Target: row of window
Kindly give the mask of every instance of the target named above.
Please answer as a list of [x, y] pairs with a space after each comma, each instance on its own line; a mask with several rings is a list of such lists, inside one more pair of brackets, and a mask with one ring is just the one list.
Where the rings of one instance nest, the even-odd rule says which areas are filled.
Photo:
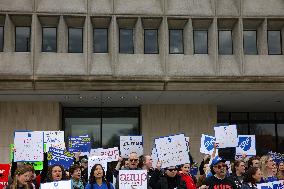
[[[30, 52], [30, 45], [31, 27], [15, 27], [15, 52]], [[42, 52], [57, 52], [57, 27], [42, 27]], [[83, 53], [83, 28], [68, 28], [68, 53]], [[93, 32], [93, 53], [108, 53], [108, 28], [95, 28]], [[183, 29], [169, 29], [169, 54], [184, 54], [184, 48]], [[158, 29], [144, 29], [144, 54], [159, 54]], [[219, 54], [224, 55], [232, 55], [234, 52], [232, 34], [232, 30], [219, 30], [218, 35], [218, 46]], [[133, 54], [134, 50], [133, 29], [121, 29], [119, 31], [119, 52], [122, 53]], [[208, 30], [193, 30], [194, 54], [208, 54]], [[277, 55], [282, 54], [282, 39], [280, 30], [267, 30], [268, 54], [273, 55]], [[243, 42], [244, 54], [253, 55], [258, 54], [257, 35], [257, 30], [243, 30]], [[0, 29], [0, 51], [3, 51], [4, 37], [4, 29], [3, 25]]]

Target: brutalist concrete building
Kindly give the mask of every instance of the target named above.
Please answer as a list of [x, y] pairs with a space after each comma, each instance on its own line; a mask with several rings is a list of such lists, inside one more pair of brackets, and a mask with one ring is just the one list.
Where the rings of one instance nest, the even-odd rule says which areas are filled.
[[152, 146], [152, 140], [156, 137], [183, 132], [190, 137], [192, 154], [197, 161], [202, 156], [199, 152], [201, 134], [213, 134], [213, 126], [220, 124], [238, 124], [239, 134], [256, 134], [257, 150], [260, 155], [270, 150], [283, 152], [284, 133], [284, 67], [283, 45], [284, 25], [284, 0], [278, 0], [59, 0], [0, 0], [0, 155], [0, 162], [8, 162], [9, 144], [13, 143], [13, 130], [64, 130], [67, 136], [89, 133], [92, 137], [94, 147], [103, 147], [118, 146], [120, 135], [130, 135], [143, 134], [145, 153], [150, 153]]

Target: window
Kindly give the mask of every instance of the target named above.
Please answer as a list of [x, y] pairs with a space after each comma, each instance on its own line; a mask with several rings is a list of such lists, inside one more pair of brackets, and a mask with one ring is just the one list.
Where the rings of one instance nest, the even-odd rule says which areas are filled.
[[278, 55], [282, 54], [281, 39], [282, 41], [281, 36], [281, 31], [268, 31], [268, 53], [271, 55]]
[[15, 36], [15, 51], [18, 52], [30, 52], [30, 27], [16, 27]]
[[83, 28], [68, 28], [68, 52], [71, 53], [82, 53], [83, 51]]
[[244, 37], [243, 42], [244, 40], [244, 54], [253, 55], [254, 55], [258, 54], [257, 45], [257, 31], [255, 30], [245, 30], [243, 33]]
[[42, 52], [57, 52], [57, 28], [53, 27], [43, 27], [42, 30]]
[[219, 54], [224, 55], [232, 55], [233, 53], [233, 48], [232, 35], [232, 31], [230, 30], [219, 30], [218, 40]]
[[134, 50], [133, 33], [133, 29], [120, 29], [119, 32], [119, 52], [121, 53], [130, 54], [134, 54]]
[[180, 29], [176, 30], [170, 29], [172, 30], [169, 30], [170, 39], [169, 43], [170, 47], [170, 54], [182, 54], [184, 53], [183, 42], [183, 30]]
[[194, 54], [208, 54], [208, 31], [206, 30], [194, 30]]
[[3, 52], [4, 42], [4, 26], [0, 26], [0, 52]]
[[145, 29], [144, 32], [144, 53], [147, 54], [157, 54], [159, 53], [158, 44], [158, 30], [156, 29]]
[[94, 53], [107, 53], [108, 51], [108, 29], [104, 28], [100, 29], [99, 28], [95, 28], [94, 31], [93, 36], [94, 34], [93, 38], [94, 42], [93, 40], [93, 47]]

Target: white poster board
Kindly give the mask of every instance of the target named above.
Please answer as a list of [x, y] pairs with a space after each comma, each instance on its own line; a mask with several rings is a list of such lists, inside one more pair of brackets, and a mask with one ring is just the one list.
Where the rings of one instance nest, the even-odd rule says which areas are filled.
[[89, 157], [90, 156], [104, 156], [108, 157], [108, 162], [118, 161], [119, 155], [119, 151], [118, 147], [113, 147], [115, 148], [102, 149], [104, 148], [92, 149], [91, 149]]
[[214, 144], [216, 140], [216, 138], [215, 137], [203, 134], [202, 133], [201, 141], [200, 152], [206, 154], [210, 154], [210, 156], [213, 152], [214, 150]]
[[152, 157], [152, 166], [155, 170], [158, 161], [159, 161], [157, 152], [156, 148], [153, 147], [152, 150], [151, 159]]
[[40, 189], [72, 189], [72, 181], [70, 180], [66, 181], [60, 181], [47, 183], [43, 183], [40, 185]]
[[143, 155], [143, 136], [120, 136], [120, 147], [121, 157], [124, 158], [128, 158], [128, 157], [131, 152], [136, 152], [138, 155], [139, 156]]
[[22, 162], [20, 161], [27, 162], [34, 162], [43, 161], [44, 159], [44, 145], [43, 132], [39, 131], [35, 131], [29, 132], [28, 131], [18, 132], [16, 130], [14, 138], [14, 149], [15, 147], [14, 154], [14, 162]]
[[215, 133], [216, 141], [218, 144], [218, 148], [236, 147], [238, 146], [238, 138], [237, 129], [236, 125], [231, 125], [227, 126], [222, 126], [214, 127]]
[[89, 178], [91, 171], [92, 167], [96, 164], [101, 164], [106, 174], [107, 168], [108, 157], [102, 156], [91, 156], [93, 157], [89, 157], [88, 162], [88, 178]]
[[238, 138], [238, 146], [236, 148], [236, 155], [240, 155], [245, 154], [248, 156], [252, 156], [256, 155], [256, 148], [255, 135], [239, 135]]
[[120, 170], [119, 173], [119, 188], [122, 189], [147, 189], [147, 170]]
[[185, 139], [184, 134], [178, 134], [180, 135], [175, 135], [163, 137], [155, 139], [155, 147], [157, 151], [159, 162], [160, 160], [162, 164], [162, 168], [171, 167], [169, 166], [174, 166], [186, 163], [190, 163], [188, 152], [188, 148], [187, 148]]
[[46, 151], [48, 152], [50, 147], [60, 148], [60, 149], [64, 150], [65, 146], [64, 137], [64, 131], [44, 131], [44, 142], [46, 145]]
[[273, 183], [271, 182], [267, 182], [269, 183], [265, 183], [257, 184], [257, 189], [273, 189]]

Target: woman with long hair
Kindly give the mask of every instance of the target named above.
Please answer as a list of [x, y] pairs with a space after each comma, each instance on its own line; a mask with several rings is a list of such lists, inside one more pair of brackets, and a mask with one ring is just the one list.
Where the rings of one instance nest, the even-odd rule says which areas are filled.
[[188, 163], [184, 163], [186, 164], [182, 164], [180, 168], [182, 170], [179, 173], [179, 174], [181, 177], [181, 181], [185, 182], [186, 186], [187, 189], [196, 189], [196, 186], [192, 177], [189, 173], [190, 169], [190, 164]]
[[268, 155], [265, 155], [261, 157], [260, 162], [260, 168], [263, 175], [263, 177], [261, 181], [263, 183], [276, 181], [278, 180], [276, 176], [275, 175], [274, 169], [275, 167], [275, 163], [272, 158]]
[[113, 185], [107, 181], [105, 176], [105, 172], [101, 164], [96, 164], [92, 167], [89, 178], [89, 182], [86, 187], [85, 189], [114, 189]]
[[259, 183], [261, 181], [262, 177], [262, 173], [260, 169], [261, 168], [255, 167], [250, 167], [246, 173], [244, 177], [244, 182], [241, 188], [242, 189], [257, 189], [257, 183]]
[[280, 162], [279, 163], [278, 167], [277, 178], [280, 180], [284, 180], [284, 162], [282, 161]]
[[243, 179], [246, 167], [245, 168], [245, 164], [244, 161], [240, 160], [236, 160], [233, 165], [232, 168], [232, 173], [231, 177], [234, 181], [238, 188], [242, 188], [241, 187], [243, 183]]
[[7, 186], [6, 189], [35, 189], [35, 186], [31, 183], [33, 172], [31, 166], [27, 165], [22, 165], [17, 168], [14, 173], [14, 176], [12, 184]]
[[52, 165], [48, 167], [47, 177], [46, 178], [46, 182], [52, 182], [57, 181], [66, 180], [67, 176], [66, 177], [66, 173], [63, 167], [64, 166], [58, 165]]

